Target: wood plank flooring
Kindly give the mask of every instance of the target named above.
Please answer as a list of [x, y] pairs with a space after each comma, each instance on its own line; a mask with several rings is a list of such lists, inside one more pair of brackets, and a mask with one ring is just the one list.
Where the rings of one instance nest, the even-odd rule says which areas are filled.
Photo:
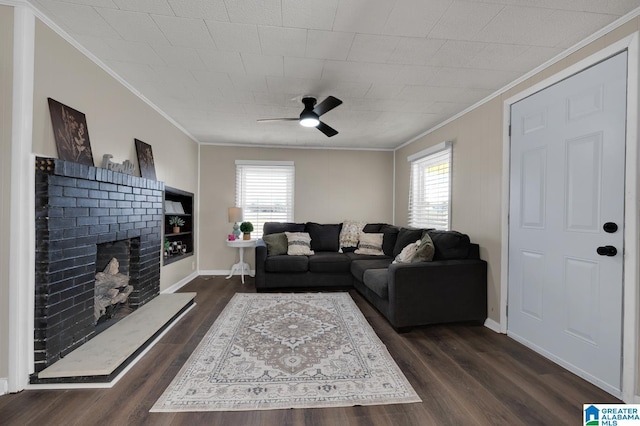
[[405, 334], [397, 334], [380, 314], [353, 290], [351, 295], [421, 398], [423, 403], [379, 406], [239, 412], [149, 413], [151, 407], [177, 373], [235, 292], [255, 292], [252, 278], [246, 278], [246, 284], [240, 284], [240, 278], [208, 277], [202, 276], [182, 288], [183, 292], [196, 292], [196, 306], [177, 324], [111, 389], [49, 390], [26, 390], [17, 394], [0, 396], [0, 425], [210, 425], [387, 425], [391, 426], [430, 425], [574, 425], [582, 423], [582, 403], [621, 403], [617, 399], [507, 337], [481, 326], [459, 325], [442, 325], [417, 328]]

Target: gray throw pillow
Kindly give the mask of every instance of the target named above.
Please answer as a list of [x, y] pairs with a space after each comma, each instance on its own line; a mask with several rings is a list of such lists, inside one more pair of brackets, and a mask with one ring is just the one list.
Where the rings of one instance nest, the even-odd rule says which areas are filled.
[[435, 251], [435, 247], [433, 242], [431, 238], [427, 232], [425, 232], [422, 238], [417, 250], [413, 256], [410, 261], [411, 263], [427, 261], [432, 261], [434, 256]]
[[267, 248], [267, 253], [269, 256], [276, 255], [280, 255], [287, 254], [288, 248], [288, 241], [286, 236], [284, 232], [280, 233], [270, 234], [263, 236], [263, 239], [266, 244]]

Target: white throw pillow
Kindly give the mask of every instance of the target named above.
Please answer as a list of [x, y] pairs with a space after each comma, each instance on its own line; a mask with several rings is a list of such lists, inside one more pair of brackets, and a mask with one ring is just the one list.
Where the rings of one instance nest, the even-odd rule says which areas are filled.
[[397, 255], [393, 262], [394, 263], [410, 263], [412, 259], [418, 250], [421, 244], [421, 240], [417, 240], [416, 242], [409, 244], [403, 248], [401, 252]]
[[313, 255], [314, 251], [311, 248], [311, 239], [309, 233], [301, 232], [285, 232], [288, 242], [288, 248], [287, 255]]
[[342, 226], [339, 238], [340, 248], [345, 247], [357, 247], [359, 240], [359, 235], [366, 224], [366, 222], [358, 221], [347, 221], [345, 220], [342, 225]]
[[384, 255], [382, 248], [384, 234], [380, 233], [360, 233], [359, 240], [358, 249], [354, 250], [356, 254], [376, 255]]

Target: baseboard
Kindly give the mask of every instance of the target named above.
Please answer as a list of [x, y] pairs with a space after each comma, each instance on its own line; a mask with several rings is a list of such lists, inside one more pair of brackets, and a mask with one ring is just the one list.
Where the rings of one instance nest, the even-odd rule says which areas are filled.
[[182, 279], [173, 285], [162, 291], [161, 293], [165, 294], [174, 293], [189, 282], [198, 277], [200, 275], [199, 274], [196, 270], [186, 277]]
[[[225, 276], [225, 277], [229, 276], [230, 272], [230, 270], [200, 270], [198, 275], [215, 276]], [[251, 270], [250, 274], [255, 277], [255, 270]], [[241, 274], [237, 273], [233, 275], [235, 275], [239, 276]]]
[[484, 326], [488, 328], [497, 333], [501, 333], [501, 324], [489, 318], [488, 317], [485, 321]]
[[8, 393], [8, 379], [6, 378], [0, 378], [0, 396]]

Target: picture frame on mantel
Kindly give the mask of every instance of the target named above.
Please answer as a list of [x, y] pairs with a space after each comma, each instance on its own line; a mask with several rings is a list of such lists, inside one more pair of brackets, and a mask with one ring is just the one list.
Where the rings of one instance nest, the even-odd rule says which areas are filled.
[[90, 142], [87, 123], [85, 114], [59, 102], [49, 97], [48, 101], [55, 141], [59, 158], [63, 160], [70, 161], [90, 166], [94, 166], [93, 157]]
[[138, 139], [134, 139], [137, 155], [141, 177], [149, 179], [157, 180], [153, 155], [151, 145], [148, 144]]

